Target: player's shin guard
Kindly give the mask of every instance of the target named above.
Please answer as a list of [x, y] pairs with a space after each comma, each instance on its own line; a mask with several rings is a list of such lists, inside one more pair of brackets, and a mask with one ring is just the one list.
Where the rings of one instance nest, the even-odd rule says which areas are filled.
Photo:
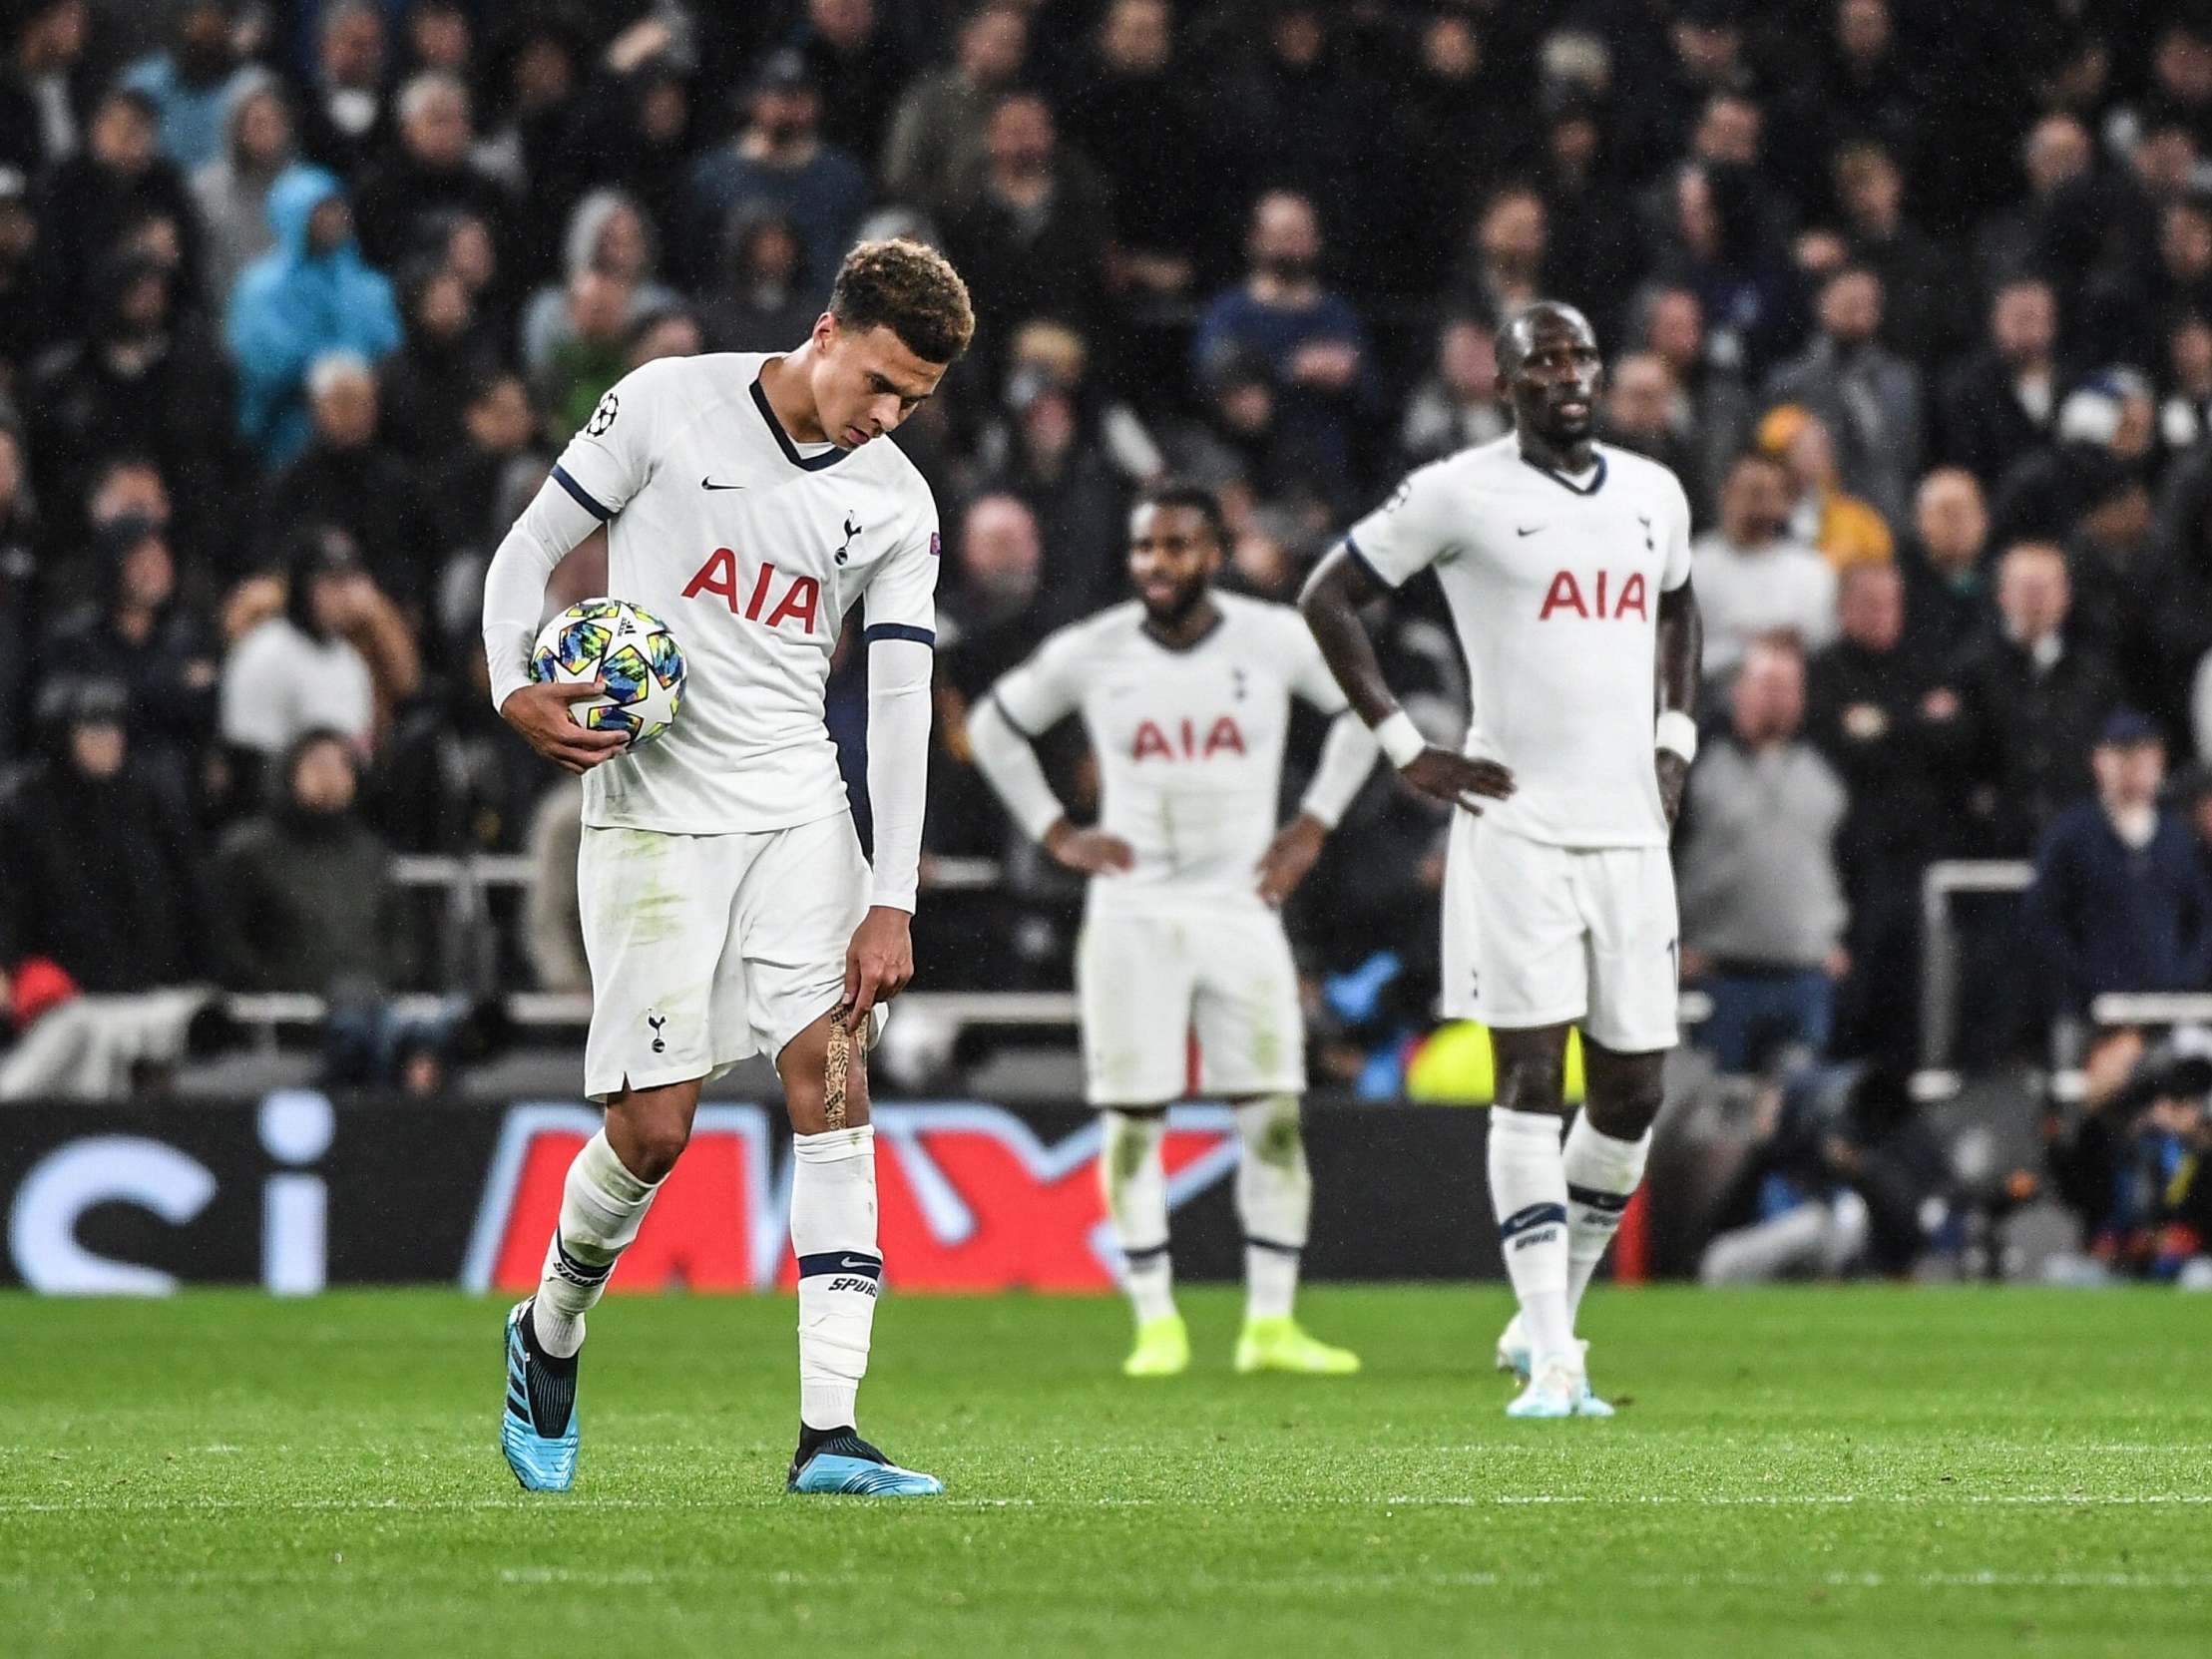
[[1573, 1360], [1571, 1316], [1568, 1307], [1567, 1197], [1557, 1117], [1494, 1107], [1491, 1112], [1488, 1169], [1505, 1263], [1521, 1307], [1535, 1363], [1540, 1369], [1547, 1359]]
[[814, 1431], [854, 1426], [857, 1391], [866, 1369], [882, 1266], [878, 1245], [873, 1125], [794, 1136], [790, 1231], [798, 1272], [801, 1424]]
[[1642, 1175], [1651, 1140], [1650, 1130], [1632, 1142], [1615, 1139], [1593, 1128], [1585, 1111], [1576, 1116], [1566, 1136], [1562, 1159], [1567, 1198], [1568, 1306], [1571, 1319], [1619, 1225]]
[[1235, 1201], [1246, 1242], [1247, 1319], [1282, 1319], [1291, 1316], [1298, 1278], [1301, 1253], [1307, 1238], [1313, 1186], [1300, 1131], [1300, 1102], [1296, 1095], [1280, 1094], [1241, 1103], [1234, 1109], [1240, 1140], [1240, 1157], [1235, 1184]]
[[635, 1240], [659, 1184], [642, 1181], [619, 1160], [603, 1128], [584, 1144], [567, 1173], [558, 1225], [544, 1264], [540, 1288], [532, 1304], [531, 1324], [541, 1350], [563, 1360], [576, 1354], [585, 1337], [585, 1313], [598, 1302], [619, 1255]]
[[1126, 1262], [1126, 1286], [1140, 1324], [1173, 1314], [1163, 1147], [1165, 1112], [1131, 1113], [1106, 1108], [1102, 1114], [1101, 1179], [1109, 1223]]

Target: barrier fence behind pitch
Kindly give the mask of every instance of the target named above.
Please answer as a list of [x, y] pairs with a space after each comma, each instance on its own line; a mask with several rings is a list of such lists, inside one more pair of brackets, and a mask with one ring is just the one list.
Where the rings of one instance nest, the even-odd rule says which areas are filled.
[[[441, 1283], [494, 1294], [520, 1293], [536, 1283], [569, 1162], [600, 1116], [579, 1102], [337, 1104], [315, 1091], [283, 1091], [263, 1099], [184, 1106], [17, 1106], [0, 1111], [0, 1198], [8, 1228], [0, 1281], [54, 1294], [160, 1294], [192, 1284], [259, 1285], [282, 1294], [336, 1285]], [[1096, 1183], [1097, 1119], [1080, 1106], [952, 1100], [880, 1105], [876, 1111], [881, 1232], [890, 1286], [911, 1291], [1106, 1291], [1119, 1267]], [[1448, 1106], [1314, 1107], [1306, 1121], [1317, 1199], [1306, 1270], [1317, 1279], [1498, 1278], [1502, 1272], [1483, 1168], [1488, 1112]], [[702, 1106], [693, 1141], [615, 1276], [614, 1290], [766, 1291], [793, 1283], [786, 1234], [788, 1135], [779, 1108], [733, 1100]], [[1243, 1253], [1230, 1190], [1238, 1144], [1227, 1108], [1195, 1104], [1172, 1112], [1166, 1148], [1178, 1275], [1201, 1280], [1238, 1277]], [[1627, 1272], [1646, 1265], [1641, 1205], [1622, 1241]]]

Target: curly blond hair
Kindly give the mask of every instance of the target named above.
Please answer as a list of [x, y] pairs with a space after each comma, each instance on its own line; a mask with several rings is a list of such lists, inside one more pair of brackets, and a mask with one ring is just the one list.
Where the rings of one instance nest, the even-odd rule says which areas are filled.
[[891, 328], [908, 348], [927, 363], [949, 364], [964, 352], [974, 335], [975, 318], [967, 286], [950, 262], [938, 251], [915, 239], [896, 237], [860, 242], [846, 255], [837, 273], [828, 308], [842, 327], [863, 331], [879, 325]]

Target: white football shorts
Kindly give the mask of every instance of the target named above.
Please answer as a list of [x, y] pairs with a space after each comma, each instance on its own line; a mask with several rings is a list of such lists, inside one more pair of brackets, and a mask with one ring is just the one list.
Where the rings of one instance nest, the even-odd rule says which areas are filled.
[[579, 856], [580, 911], [595, 1000], [586, 1050], [586, 1092], [596, 1102], [633, 1089], [718, 1076], [754, 1052], [775, 1056], [788, 1041], [842, 1000], [847, 948], [865, 913], [870, 876], [849, 815], [840, 813], [805, 825], [768, 832], [695, 835], [586, 826]]
[[1304, 1031], [1296, 969], [1278, 914], [1255, 898], [1249, 905], [1197, 906], [1172, 914], [1127, 912], [1096, 905], [1088, 912], [1078, 950], [1077, 975], [1089, 1103], [1097, 1106], [1151, 1105], [1186, 1097], [1191, 1088], [1194, 1040], [1196, 1093], [1227, 1097], [1304, 1091]]
[[1442, 1008], [1445, 1015], [1508, 1030], [1576, 1023], [1588, 1038], [1619, 1053], [1671, 1048], [1678, 1041], [1678, 920], [1671, 864], [1665, 846], [1577, 849], [1535, 842], [1465, 812], [1455, 814], [1449, 842], [1442, 922]]

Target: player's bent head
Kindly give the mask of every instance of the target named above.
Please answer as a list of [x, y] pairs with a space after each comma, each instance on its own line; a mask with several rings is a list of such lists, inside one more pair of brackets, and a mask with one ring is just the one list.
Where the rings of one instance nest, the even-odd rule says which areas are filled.
[[896, 237], [861, 242], [847, 254], [837, 274], [828, 306], [814, 327], [813, 389], [822, 427], [832, 442], [849, 449], [894, 429], [933, 392], [949, 365], [965, 351], [974, 333], [974, 313], [966, 284], [945, 256], [918, 240]]

